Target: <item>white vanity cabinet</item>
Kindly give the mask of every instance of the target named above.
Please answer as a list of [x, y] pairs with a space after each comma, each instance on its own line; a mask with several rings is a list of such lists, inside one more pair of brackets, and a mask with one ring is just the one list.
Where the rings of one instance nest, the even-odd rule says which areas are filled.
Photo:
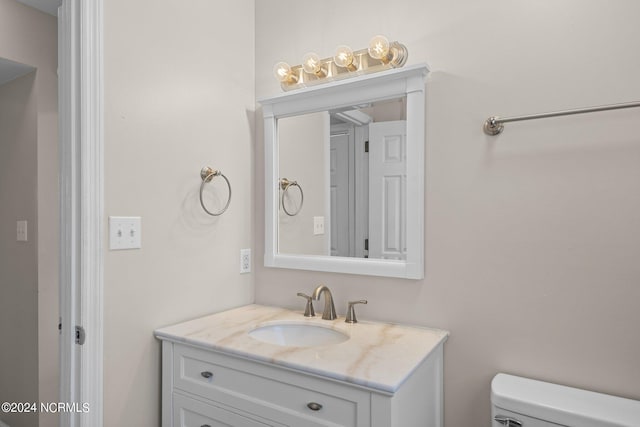
[[267, 426], [316, 427], [324, 426], [375, 427], [441, 426], [442, 394], [442, 351], [433, 354], [418, 367], [394, 395], [281, 367], [169, 341], [163, 341], [163, 398], [162, 427]]
[[[443, 393], [443, 345], [448, 335], [447, 331], [442, 331], [381, 324], [366, 324], [346, 325], [343, 318], [330, 323], [321, 319], [302, 320], [300, 313], [262, 306], [251, 305], [157, 330], [155, 336], [162, 340], [162, 427], [267, 426], [316, 427], [442, 427]], [[275, 316], [283, 322], [308, 322], [318, 325], [329, 325], [351, 335], [348, 341], [339, 344], [311, 347], [281, 347], [262, 343], [251, 338], [246, 332], [272, 320]]]

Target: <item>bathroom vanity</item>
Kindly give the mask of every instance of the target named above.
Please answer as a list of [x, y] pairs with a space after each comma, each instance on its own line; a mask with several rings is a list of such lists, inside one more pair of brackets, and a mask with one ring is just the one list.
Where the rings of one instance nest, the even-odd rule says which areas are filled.
[[304, 317], [301, 312], [260, 305], [248, 305], [157, 330], [154, 335], [162, 341], [162, 427], [271, 426], [426, 427], [442, 427], [442, 393], [443, 345], [449, 335], [447, 331], [371, 322], [345, 323], [343, 316], [331, 321]]

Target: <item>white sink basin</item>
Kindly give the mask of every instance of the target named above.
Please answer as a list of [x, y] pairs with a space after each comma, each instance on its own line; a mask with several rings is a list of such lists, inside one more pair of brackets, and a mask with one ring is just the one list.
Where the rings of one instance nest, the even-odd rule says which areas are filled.
[[273, 323], [258, 327], [248, 333], [253, 338], [260, 341], [281, 346], [289, 346], [306, 347], [335, 344], [341, 343], [349, 339], [349, 336], [339, 331], [323, 326], [305, 323]]

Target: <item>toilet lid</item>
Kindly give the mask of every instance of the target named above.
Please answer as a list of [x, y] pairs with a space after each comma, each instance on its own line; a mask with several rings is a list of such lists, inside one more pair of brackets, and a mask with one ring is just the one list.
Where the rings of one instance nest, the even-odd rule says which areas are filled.
[[493, 405], [503, 409], [546, 421], [569, 426], [592, 427], [636, 427], [640, 425], [640, 401], [634, 400], [573, 388], [529, 379], [505, 374], [497, 374], [492, 381], [491, 390], [491, 400]]

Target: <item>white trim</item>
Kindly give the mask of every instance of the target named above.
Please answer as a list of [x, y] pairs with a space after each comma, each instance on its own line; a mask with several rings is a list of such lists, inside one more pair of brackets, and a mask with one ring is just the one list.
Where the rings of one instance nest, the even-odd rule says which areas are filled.
[[369, 232], [369, 225], [368, 210], [368, 202], [369, 198], [368, 191], [369, 186], [368, 181], [369, 172], [368, 155], [365, 151], [365, 143], [368, 139], [369, 129], [369, 125], [363, 126], [356, 126], [354, 130], [355, 160], [355, 171], [356, 175], [355, 182], [355, 192], [356, 196], [355, 205], [355, 257], [364, 257], [365, 253], [365, 238], [368, 238]]
[[[75, 367], [79, 364], [77, 351], [71, 343], [73, 339], [72, 331], [77, 322], [77, 313], [73, 308], [77, 306], [77, 294], [76, 289], [77, 277], [78, 239], [77, 226], [77, 180], [74, 167], [77, 156], [77, 126], [76, 115], [77, 105], [76, 86], [72, 82], [77, 57], [76, 52], [72, 47], [72, 40], [77, 39], [74, 12], [70, 2], [66, 1], [59, 7], [58, 18], [58, 77], [59, 99], [59, 153], [60, 175], [60, 266], [59, 270], [60, 296], [60, 322], [62, 329], [59, 342], [60, 352], [60, 400], [66, 402], [77, 402], [78, 379]], [[60, 425], [76, 427], [78, 423], [71, 413], [61, 412], [60, 417]]]
[[[273, 267], [417, 279], [424, 278], [424, 168], [425, 79], [428, 69], [426, 65], [418, 65], [376, 74], [367, 75], [290, 92], [259, 100], [263, 107], [265, 138], [265, 247], [264, 266]], [[277, 202], [278, 198], [278, 158], [277, 119], [284, 117], [341, 108], [386, 99], [403, 97], [407, 97], [407, 196], [407, 225], [407, 251], [407, 257], [405, 261], [323, 256], [291, 255], [278, 254], [278, 228]]]
[[[61, 401], [89, 405], [89, 412], [77, 414], [61, 413], [61, 425], [77, 427], [101, 427], [103, 423], [103, 232], [103, 92], [102, 1], [64, 0], [59, 10], [60, 166], [61, 198], [61, 235], [60, 302], [62, 322], [61, 349]], [[80, 325], [85, 329], [86, 341], [81, 347], [74, 344], [74, 325]]]
[[[279, 211], [279, 195], [277, 185], [277, 177], [279, 169], [279, 161], [277, 147], [273, 144], [265, 144], [265, 177], [269, 178], [265, 180], [265, 242], [264, 263], [266, 267], [274, 264], [274, 256], [278, 253], [277, 228], [273, 226], [277, 221], [278, 215], [274, 213]], [[276, 120], [267, 120], [267, 117], [272, 117], [272, 110], [270, 105], [264, 105], [263, 112], [265, 119], [264, 126], [265, 140], [276, 140]]]
[[324, 181], [323, 185], [325, 190], [324, 193], [324, 228], [325, 232], [324, 247], [324, 252], [327, 256], [331, 256], [331, 229], [332, 225], [331, 218], [331, 177], [330, 170], [331, 126], [331, 118], [328, 110], [324, 115], [323, 129], [326, 137], [323, 138], [324, 146], [323, 148], [324, 160], [323, 170], [327, 172], [324, 175]]
[[173, 368], [174, 364], [173, 355], [173, 342], [166, 340], [162, 340], [162, 370], [161, 385], [162, 395], [161, 418], [161, 427], [171, 427], [173, 424], [173, 391], [174, 387], [173, 378]]
[[81, 348], [81, 401], [90, 403], [90, 411], [81, 414], [81, 427], [101, 427], [103, 423], [103, 235], [104, 196], [103, 151], [103, 55], [102, 0], [81, 1], [81, 26], [80, 37], [81, 73], [80, 77], [81, 113], [81, 133], [82, 149], [80, 154], [81, 180], [82, 244], [81, 249], [81, 320], [87, 336], [86, 342]]

